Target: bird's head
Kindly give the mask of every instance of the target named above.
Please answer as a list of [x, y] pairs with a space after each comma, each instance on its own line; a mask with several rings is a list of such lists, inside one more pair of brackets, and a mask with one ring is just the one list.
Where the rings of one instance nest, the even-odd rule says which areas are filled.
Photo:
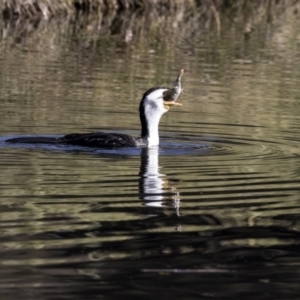
[[152, 88], [147, 91], [144, 94], [140, 104], [140, 117], [142, 129], [141, 136], [143, 137], [156, 136], [152, 144], [158, 143], [158, 126], [161, 116], [169, 110], [171, 106], [182, 106], [182, 104], [175, 101], [167, 100], [164, 99], [164, 92], [169, 90], [166, 88]]
[[151, 88], [144, 93], [142, 100], [140, 104], [140, 114], [144, 113], [146, 117], [148, 117], [156, 115], [160, 117], [166, 112], [170, 109], [171, 106], [182, 106], [182, 104], [172, 100], [166, 99], [165, 94], [170, 89], [166, 88]]

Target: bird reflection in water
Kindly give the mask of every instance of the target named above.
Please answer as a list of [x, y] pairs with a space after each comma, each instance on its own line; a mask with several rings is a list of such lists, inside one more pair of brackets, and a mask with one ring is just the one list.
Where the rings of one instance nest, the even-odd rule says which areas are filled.
[[[180, 210], [180, 192], [173, 186], [169, 184], [171, 183], [167, 180], [166, 175], [159, 173], [159, 167], [158, 155], [159, 149], [157, 148], [146, 148], [141, 150], [141, 160], [139, 188], [141, 199], [145, 201], [145, 205], [149, 206], [158, 207], [166, 207], [170, 206], [174, 207], [178, 216], [180, 215], [179, 208]], [[165, 192], [169, 190], [169, 193]]]

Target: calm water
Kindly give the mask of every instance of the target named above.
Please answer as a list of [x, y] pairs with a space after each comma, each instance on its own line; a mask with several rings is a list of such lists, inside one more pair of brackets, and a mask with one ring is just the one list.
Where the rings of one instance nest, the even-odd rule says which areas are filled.
[[[36, 34], [17, 42], [4, 37], [0, 42], [0, 207], [0, 281], [1, 299], [100, 299], [152, 299], [156, 297], [184, 299], [299, 299], [300, 265], [299, 251], [300, 235], [300, 49], [294, 34], [257, 30], [248, 40], [238, 31], [225, 31], [220, 37], [203, 30], [189, 43], [183, 37], [170, 41], [152, 36], [146, 41], [118, 42], [115, 37], [98, 36], [97, 41], [87, 41], [84, 36], [64, 32], [51, 38]], [[29, 135], [53, 135], [100, 130], [139, 135], [138, 103], [143, 92], [154, 85], [170, 86], [182, 66], [190, 71], [183, 78], [182, 108], [175, 108], [163, 117], [160, 125], [161, 145], [159, 149], [143, 150], [136, 149], [108, 150], [68, 147], [8, 145], [4, 142], [7, 137]]]

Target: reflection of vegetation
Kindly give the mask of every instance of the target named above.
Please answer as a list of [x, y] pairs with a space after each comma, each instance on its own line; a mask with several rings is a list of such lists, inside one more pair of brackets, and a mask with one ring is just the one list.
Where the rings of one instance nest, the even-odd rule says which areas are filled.
[[229, 23], [233, 24], [242, 21], [244, 33], [249, 34], [263, 19], [269, 22], [281, 15], [286, 9], [293, 8], [297, 9], [295, 1], [288, 1], [284, 0], [278, 1], [250, 1], [246, 0], [236, 1], [221, 0], [217, 1], [185, 0], [114, 0], [107, 1], [99, 0], [31, 0], [27, 1], [19, 0], [0, 0], [0, 12], [2, 12], [2, 20], [15, 20], [9, 24], [5, 23], [0, 27], [10, 27], [14, 28], [18, 27], [23, 33], [26, 31], [31, 32], [39, 27], [41, 21], [50, 20], [54, 15], [57, 20], [66, 18], [76, 27], [81, 29], [83, 28], [89, 32], [96, 29], [114, 34], [127, 31], [127, 39], [130, 39], [131, 33], [127, 30], [133, 27], [143, 31], [152, 28], [163, 30], [167, 27], [161, 25], [169, 25], [168, 28], [178, 29], [178, 25], [184, 24], [188, 32], [193, 33], [199, 30], [199, 24], [205, 25], [205, 27], [214, 27], [219, 34], [223, 26]]
[[38, 15], [45, 17], [56, 15], [54, 14], [83, 12], [88, 13], [94, 12], [101, 13], [109, 11], [135, 10], [139, 9], [146, 10], [152, 9], [159, 10], [169, 10], [184, 6], [196, 6], [200, 1], [170, 0], [111, 0], [107, 1], [103, 0], [59, 0], [55, 1], [49, 0], [30, 0], [26, 1], [22, 0], [1, 0], [0, 5], [1, 10], [7, 17], [13, 15], [21, 15], [31, 17]]
[[55, 1], [49, 0], [13, 0], [0, 0], [0, 10], [5, 18], [22, 16], [20, 17], [38, 18], [36, 17], [47, 18], [56, 15], [80, 13], [89, 13], [106, 14], [109, 12], [119, 13], [127, 10], [134, 11], [147, 11], [151, 10], [157, 12], [164, 13], [176, 10], [183, 10], [189, 8], [201, 8], [202, 14], [208, 14], [209, 10], [216, 18], [219, 12], [224, 13], [230, 12], [239, 15], [250, 16], [254, 12], [262, 12], [268, 10], [274, 13], [294, 4], [295, 1], [284, 0], [278, 1], [269, 0], [265, 1], [261, 0], [255, 1], [242, 0], [238, 1], [220, 0], [135, 0], [111, 0], [107, 1], [103, 0], [59, 0]]
[[[163, 47], [173, 48], [175, 43], [182, 42], [189, 56], [194, 53], [194, 44], [201, 36], [211, 40], [212, 37], [225, 35], [230, 37], [233, 44], [239, 42], [246, 43], [250, 36], [261, 36], [259, 43], [265, 43], [266, 34], [273, 33], [268, 26], [275, 24], [282, 27], [285, 35], [293, 30], [289, 24], [296, 28], [291, 20], [297, 15], [300, 5], [291, 1], [224, 1], [191, 1], [179, 0], [175, 1], [161, 0], [154, 1], [158, 5], [148, 5], [151, 1], [117, 0], [113, 1], [91, 0], [62, 0], [58, 1], [46, 0], [17, 1], [0, 0], [0, 9], [3, 13], [0, 23], [0, 35], [4, 38], [6, 44], [8, 39], [14, 44], [22, 43], [26, 39], [32, 36], [36, 43], [45, 44], [45, 40], [52, 42], [50, 47], [55, 47], [56, 40], [60, 40], [62, 36], [71, 36], [73, 42], [88, 51], [106, 43], [117, 47], [117, 51], [124, 52], [133, 44], [135, 48], [139, 47], [147, 51], [152, 48]], [[210, 45], [215, 49], [221, 45], [219, 40], [218, 44]], [[103, 38], [103, 36], [112, 36], [113, 39]], [[245, 40], [241, 41], [237, 40], [242, 36]], [[57, 11], [66, 10], [63, 14]], [[109, 3], [110, 7], [104, 7]], [[202, 43], [211, 42], [207, 40]]]

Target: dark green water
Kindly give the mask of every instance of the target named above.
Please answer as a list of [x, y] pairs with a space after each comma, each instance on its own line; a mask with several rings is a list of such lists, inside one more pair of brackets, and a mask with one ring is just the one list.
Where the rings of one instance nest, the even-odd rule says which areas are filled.
[[[68, 31], [52, 36], [46, 30], [18, 41], [3, 38], [0, 43], [0, 229], [0, 281], [1, 299], [139, 299], [254, 299], [299, 299], [300, 187], [300, 81], [298, 32], [274, 27], [256, 31], [248, 38], [235, 28], [222, 32], [220, 37], [205, 29], [192, 38], [184, 35], [174, 40], [155, 35], [141, 36], [126, 43], [121, 37], [101, 35], [89, 41], [85, 36]], [[138, 105], [143, 92], [154, 85], [170, 86], [181, 67], [189, 69], [183, 80], [184, 91], [180, 99], [184, 107], [171, 109], [162, 119], [160, 126], [161, 145], [159, 149], [91, 150], [78, 147], [7, 145], [5, 139], [12, 136], [35, 135], [53, 135], [100, 130], [115, 131], [139, 135]]]

